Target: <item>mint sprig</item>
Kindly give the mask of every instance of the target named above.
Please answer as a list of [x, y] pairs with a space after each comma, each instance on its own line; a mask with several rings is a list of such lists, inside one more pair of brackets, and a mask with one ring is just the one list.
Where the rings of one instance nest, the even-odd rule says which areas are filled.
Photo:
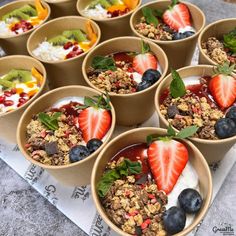
[[142, 12], [145, 19], [148, 24], [152, 24], [156, 27], [159, 23], [159, 22], [154, 12], [151, 8], [145, 7], [143, 9], [142, 7]]
[[183, 129], [177, 133], [176, 132], [170, 124], [167, 130], [167, 135], [163, 137], [164, 136], [155, 135], [151, 135], [147, 136], [146, 141], [148, 146], [153, 142], [157, 140], [168, 141], [172, 139], [185, 139], [192, 136], [197, 132], [198, 128], [197, 126], [190, 126]]
[[142, 169], [140, 162], [136, 162], [130, 161], [131, 160], [125, 158], [116, 168], [108, 171], [104, 173], [100, 181], [98, 182], [97, 187], [97, 191], [99, 196], [103, 198], [104, 197], [105, 197], [113, 183], [117, 180], [121, 178], [129, 175], [133, 175], [140, 174]]
[[175, 98], [181, 97], [185, 95], [186, 94], [186, 90], [185, 85], [182, 79], [177, 71], [172, 69], [171, 72], [172, 76], [172, 80], [170, 86], [170, 92], [172, 97]]
[[236, 53], [236, 26], [235, 29], [231, 31], [227, 34], [226, 34], [223, 36], [224, 44], [225, 47], [230, 49], [230, 51], [233, 51], [231, 52]]
[[110, 70], [115, 71], [117, 68], [115, 64], [115, 62], [113, 58], [108, 56], [95, 56], [92, 61], [92, 62], [91, 66], [95, 69], [106, 71], [104, 70]]
[[55, 112], [52, 116], [50, 116], [46, 113], [40, 112], [42, 113], [39, 113], [38, 117], [41, 123], [47, 127], [49, 129], [53, 131], [57, 130], [59, 128], [58, 123], [58, 119], [61, 115], [63, 113], [59, 112]]

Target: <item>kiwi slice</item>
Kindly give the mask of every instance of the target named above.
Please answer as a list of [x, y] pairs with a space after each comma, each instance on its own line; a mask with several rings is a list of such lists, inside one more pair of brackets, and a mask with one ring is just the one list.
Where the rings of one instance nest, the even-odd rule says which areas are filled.
[[22, 12], [18, 9], [16, 10], [15, 10], [7, 14], [3, 15], [2, 20], [6, 21], [6, 19], [10, 18], [14, 17], [12, 18], [17, 18], [23, 20], [27, 20], [31, 17], [30, 16]]
[[2, 80], [10, 82], [18, 81], [24, 83], [28, 82], [32, 80], [32, 76], [31, 72], [26, 70], [22, 70], [12, 69], [8, 74], [4, 76]]
[[61, 35], [59, 35], [57, 36], [52, 38], [48, 40], [48, 42], [53, 44], [55, 46], [62, 46], [70, 40], [65, 37]]
[[113, 5], [119, 5], [120, 3], [120, 1], [118, 0], [109, 0], [109, 2]]
[[0, 79], [0, 85], [4, 88], [11, 88], [15, 87], [15, 83], [12, 82], [4, 79]]
[[28, 5], [25, 5], [22, 7], [18, 9], [20, 11], [25, 14], [29, 15], [30, 16], [37, 16], [37, 12], [35, 8], [30, 5], [26, 4]]
[[79, 29], [77, 30], [71, 30], [65, 31], [61, 34], [65, 37], [69, 39], [74, 40], [78, 42], [81, 42], [88, 41], [85, 34], [80, 30]]
[[95, 8], [95, 6], [99, 4], [104, 8], [112, 7], [110, 6], [113, 4], [109, 4], [111, 3], [107, 0], [95, 0], [91, 2], [89, 6], [89, 8]]

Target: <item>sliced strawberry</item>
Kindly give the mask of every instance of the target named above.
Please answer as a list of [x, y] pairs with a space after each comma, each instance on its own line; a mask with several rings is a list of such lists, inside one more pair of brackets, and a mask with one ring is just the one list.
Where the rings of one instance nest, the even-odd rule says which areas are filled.
[[154, 178], [159, 190], [163, 190], [167, 194], [171, 192], [188, 161], [188, 151], [186, 147], [180, 142], [173, 140], [163, 141], [159, 140], [154, 142], [149, 146], [148, 151], [148, 159], [152, 174], [153, 174]]
[[177, 31], [178, 31], [181, 29], [183, 29], [188, 26], [191, 26], [191, 18], [190, 13], [188, 8], [185, 4], [181, 3], [178, 3], [173, 6], [170, 6], [170, 9], [166, 10], [163, 15], [163, 19], [164, 23], [171, 27], [173, 29]]
[[209, 89], [214, 99], [221, 108], [224, 109], [229, 107], [235, 102], [236, 98], [236, 78], [231, 75], [234, 68], [233, 66], [229, 68], [229, 65], [225, 64], [222, 66], [218, 66], [216, 72], [217, 70], [217, 74], [213, 76], [212, 77], [209, 83]]
[[143, 74], [146, 70], [151, 69], [157, 70], [158, 68], [158, 62], [156, 57], [151, 53], [150, 52], [150, 48], [148, 44], [142, 41], [142, 53], [135, 56], [133, 60], [133, 69], [140, 74]]
[[109, 129], [111, 125], [111, 116], [110, 112], [104, 109], [92, 107], [89, 107], [80, 112], [78, 120], [80, 130], [81, 129], [84, 141], [87, 142], [91, 139], [94, 138], [100, 139], [100, 140], [105, 136]]

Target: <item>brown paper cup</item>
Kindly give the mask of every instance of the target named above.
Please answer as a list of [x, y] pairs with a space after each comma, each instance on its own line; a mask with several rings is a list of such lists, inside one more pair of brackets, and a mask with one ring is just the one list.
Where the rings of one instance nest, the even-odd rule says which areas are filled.
[[212, 23], [205, 27], [201, 33], [200, 34], [198, 39], [199, 55], [199, 63], [201, 64], [205, 64], [216, 65], [218, 64], [214, 61], [207, 55], [204, 52], [201, 45], [202, 43], [207, 41], [209, 37], [215, 37], [218, 39], [223, 39], [223, 35], [228, 33], [236, 27], [236, 18], [230, 18], [228, 19], [223, 19]]
[[[210, 164], [217, 162], [223, 159], [225, 155], [236, 142], [236, 136], [233, 137], [224, 139], [216, 140], [208, 140], [197, 138], [189, 138], [194, 145], [200, 150], [207, 161]], [[178, 71], [180, 75], [183, 79], [190, 76], [196, 76], [213, 75], [213, 73], [214, 75], [213, 66], [205, 65], [199, 65], [197, 66], [191, 66], [179, 69]], [[160, 97], [163, 92], [166, 88], [169, 88], [169, 86], [172, 80], [172, 77], [170, 73], [166, 78], [162, 81], [157, 89], [155, 97], [155, 104], [158, 116], [159, 116], [160, 123], [160, 127], [165, 128], [167, 128], [169, 124], [168, 123], [164, 116], [160, 113], [160, 102], [159, 104]]]
[[169, 68], [177, 69], [185, 66], [190, 65], [195, 49], [199, 33], [201, 32], [205, 24], [205, 17], [203, 12], [199, 8], [192, 4], [188, 2], [184, 2], [188, 7], [192, 18], [193, 26], [196, 30], [196, 33], [192, 36], [185, 39], [179, 40], [167, 41], [155, 40], [149, 39], [140, 34], [135, 30], [135, 26], [140, 20], [143, 15], [142, 12], [142, 8], [147, 7], [154, 9], [158, 9], [163, 10], [167, 9], [172, 2], [168, 0], [159, 0], [161, 1], [156, 1], [148, 3], [142, 6], [133, 13], [130, 20], [130, 25], [135, 35], [142, 38], [150, 40], [158, 45], [164, 50], [167, 55], [169, 62]]
[[[147, 89], [140, 92], [135, 93], [131, 94], [117, 94], [111, 93], [109, 94], [116, 111], [117, 120], [117, 124], [122, 125], [129, 126], [138, 124], [143, 122], [149, 118], [153, 113], [155, 109], [153, 102], [155, 92], [156, 88], [160, 82], [165, 76], [167, 71], [168, 65], [167, 57], [162, 49], [157, 45], [151, 42], [148, 42], [152, 51], [158, 59], [160, 66], [162, 70], [162, 75], [158, 82], [153, 85]], [[141, 52], [141, 39], [136, 37], [120, 37], [105, 41], [92, 50], [86, 57], [83, 63], [82, 69], [85, 80], [88, 85], [93, 88], [99, 90], [97, 87], [92, 84], [89, 80], [86, 72], [91, 64], [92, 60], [96, 55], [100, 55], [104, 56], [113, 53], [117, 52], [128, 51]]]
[[[102, 32], [101, 41], [105, 41], [105, 40], [117, 37], [133, 35], [132, 31], [129, 25], [130, 16], [134, 11], [136, 9], [141, 5], [142, 1], [143, 0], [139, 0], [139, 4], [137, 5], [135, 9], [126, 14], [122, 16], [111, 18], [106, 19], [102, 19], [92, 18], [93, 20], [97, 22]], [[77, 10], [81, 16], [87, 17], [83, 12], [84, 9], [88, 6], [91, 1], [92, 0], [78, 0], [77, 3]]]
[[[120, 135], [114, 139], [110, 142], [106, 146], [99, 155], [94, 165], [92, 173], [91, 183], [92, 195], [97, 209], [99, 213], [105, 222], [119, 235], [125, 236], [129, 236], [130, 234], [125, 233], [114, 224], [111, 221], [108, 217], [101, 203], [98, 195], [96, 189], [96, 187], [104, 171], [107, 164], [116, 153], [125, 147], [133, 144], [138, 143], [146, 142], [146, 136], [153, 134], [157, 134], [161, 136], [166, 135], [166, 130], [157, 128], [139, 128], [131, 130]], [[196, 171], [198, 175], [199, 180], [200, 192], [204, 200], [203, 205], [199, 213], [195, 217], [193, 223], [181, 232], [174, 236], [183, 236], [189, 233], [198, 225], [205, 215], [210, 205], [212, 194], [212, 179], [211, 175], [210, 170], [203, 156], [197, 148], [193, 144], [188, 141], [184, 140], [183, 142], [188, 149], [190, 158], [189, 160]]]
[[104, 147], [111, 137], [115, 127], [115, 113], [113, 105], [111, 110], [112, 118], [112, 124], [106, 139], [100, 148], [91, 155], [81, 161], [67, 165], [61, 166], [51, 166], [43, 164], [32, 159], [25, 148], [26, 140], [26, 128], [30, 121], [33, 115], [43, 111], [49, 108], [59, 100], [65, 97], [78, 96], [90, 96], [99, 95], [100, 93], [90, 88], [85, 87], [81, 86], [65, 86], [51, 91], [45, 94], [39, 98], [25, 111], [20, 120], [17, 130], [17, 142], [21, 151], [27, 160], [36, 165], [43, 168], [47, 171], [53, 176], [61, 183], [71, 186], [80, 186], [90, 184], [90, 180], [92, 168], [98, 154]]
[[[3, 49], [7, 55], [17, 55], [19, 54], [24, 55], [28, 55], [26, 44], [26, 42], [32, 32], [41, 25], [49, 19], [51, 12], [51, 10], [48, 4], [42, 1], [43, 6], [48, 9], [48, 15], [46, 19], [38, 26], [37, 27], [26, 32], [18, 35], [5, 37], [0, 37], [0, 45]], [[30, 4], [34, 5], [35, 1], [33, 0], [18, 0], [5, 5], [4, 6], [0, 8], [0, 19], [1, 19], [3, 15], [22, 6], [26, 4]]]
[[23, 113], [26, 108], [35, 100], [48, 89], [46, 77], [47, 77], [46, 71], [44, 67], [40, 62], [35, 59], [28, 56], [22, 56], [18, 55], [20, 56], [8, 56], [1, 58], [0, 59], [0, 75], [3, 75], [7, 73], [12, 69], [20, 69], [31, 70], [33, 66], [34, 67], [43, 75], [44, 79], [44, 81], [38, 93], [22, 106], [19, 108], [13, 111], [8, 113], [0, 114], [0, 138], [4, 138], [3, 139], [13, 143], [17, 142], [16, 141], [16, 131], [19, 120]]
[[52, 13], [51, 12], [51, 17], [54, 18], [55, 18], [63, 16], [76, 15], [78, 14], [76, 8], [76, 1], [78, 0], [45, 0], [45, 2], [46, 2], [50, 5]]
[[[34, 32], [29, 38], [27, 42], [27, 47], [28, 51], [31, 56], [36, 58], [41, 61], [45, 65], [48, 75], [49, 81], [49, 85], [51, 88], [55, 88], [68, 85], [85, 85], [84, 81], [82, 78], [82, 73], [81, 69], [83, 60], [84, 60], [85, 56], [88, 52], [86, 52], [74, 58], [58, 61], [51, 61], [43, 60], [35, 56], [32, 51], [37, 48], [39, 44], [43, 42], [46, 38], [49, 39], [56, 36], [60, 34], [65, 30], [76, 29], [81, 29], [85, 31], [85, 23], [89, 20], [83, 17], [75, 16], [68, 16], [66, 17], [61, 17], [50, 21], [43, 25]], [[97, 41], [92, 48], [96, 46], [100, 39], [100, 34], [101, 36], [100, 30], [98, 26], [95, 22], [91, 21], [92, 26], [96, 33], [98, 37]]]

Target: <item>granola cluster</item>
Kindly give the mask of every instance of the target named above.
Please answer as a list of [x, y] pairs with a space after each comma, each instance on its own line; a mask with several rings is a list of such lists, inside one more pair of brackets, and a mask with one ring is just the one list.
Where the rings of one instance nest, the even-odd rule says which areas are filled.
[[112, 70], [100, 71], [96, 70], [91, 67], [88, 72], [88, 77], [92, 84], [98, 88], [104, 91], [111, 92], [118, 94], [127, 94], [136, 92], [137, 84], [137, 83], [134, 79], [132, 74], [129, 72], [133, 72], [130, 69], [132, 65], [130, 64], [133, 64], [128, 62], [122, 61], [116, 61], [116, 66], [118, 66], [117, 70], [113, 71]]
[[[113, 184], [105, 198], [102, 199], [102, 203], [110, 219], [120, 228], [125, 232], [133, 235], [156, 236], [163, 236], [168, 235], [164, 229], [162, 219], [163, 214], [166, 210], [165, 206], [167, 203], [167, 197], [165, 193], [157, 190], [157, 185], [153, 183], [147, 183], [140, 185], [136, 184], [135, 176], [131, 175], [124, 179], [116, 180]], [[117, 164], [113, 162], [112, 165], [113, 167]]]
[[173, 33], [170, 29], [169, 27], [162, 23], [158, 24], [156, 27], [152, 24], [148, 24], [145, 19], [145, 17], [142, 17], [140, 23], [138, 23], [135, 27], [135, 28], [137, 31], [137, 32], [146, 37], [150, 38], [150, 39], [167, 41], [168, 40], [172, 40], [173, 38]]
[[[81, 132], [76, 128], [70, 116], [66, 116], [63, 112], [58, 119], [58, 129], [54, 131], [47, 129], [47, 127], [43, 125], [39, 119], [38, 120], [38, 115], [34, 116], [30, 122], [27, 127], [27, 142], [26, 146], [27, 150], [30, 154], [33, 159], [47, 165], [65, 165], [70, 163], [69, 156], [69, 152], [70, 148], [74, 146], [83, 141]], [[45, 113], [51, 116], [55, 113], [50, 111]]]
[[[217, 120], [224, 117], [224, 113], [213, 103], [209, 103], [206, 97], [200, 97], [193, 92], [187, 89], [187, 93], [183, 97], [173, 98], [169, 95], [168, 95], [160, 106], [161, 114], [165, 116], [169, 123], [179, 130], [180, 130], [189, 126], [194, 125], [198, 126], [199, 128], [197, 132], [194, 137], [205, 139], [209, 139], [213, 140], [218, 139], [216, 135], [214, 126]], [[207, 88], [206, 79], [201, 77], [201, 83], [203, 83], [203, 90]]]

